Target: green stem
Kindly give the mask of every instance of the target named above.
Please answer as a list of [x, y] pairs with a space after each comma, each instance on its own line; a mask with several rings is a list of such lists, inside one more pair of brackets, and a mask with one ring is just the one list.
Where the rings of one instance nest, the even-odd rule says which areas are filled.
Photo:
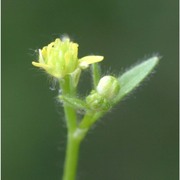
[[74, 109], [67, 105], [64, 105], [64, 109], [65, 115], [67, 126], [68, 131], [71, 132], [76, 129], [76, 111], [75, 113]]
[[102, 112], [89, 112], [87, 113], [86, 113], [84, 117], [80, 123], [78, 127], [83, 130], [84, 128], [84, 130], [87, 129], [87, 132], [89, 128], [94, 124], [96, 120], [100, 118], [102, 114]]
[[[63, 104], [64, 108], [65, 115], [67, 126], [68, 134], [67, 145], [65, 161], [64, 169], [63, 180], [75, 180], [77, 164], [79, 147], [80, 143], [80, 140], [74, 137], [73, 135], [77, 128], [77, 117], [75, 109], [68, 104], [66, 103]], [[67, 75], [65, 78], [60, 81], [60, 86], [62, 91], [62, 95], [67, 95], [74, 96], [76, 92], [76, 89], [75, 89], [71, 80], [71, 77]]]
[[86, 113], [84, 117], [80, 123], [79, 126], [80, 129], [89, 129], [92, 123], [93, 118], [93, 114], [91, 113]]
[[[93, 118], [93, 114], [91, 113], [87, 113], [84, 117], [81, 124], [77, 124], [77, 118], [76, 111], [73, 107], [69, 105], [69, 103], [64, 102], [63, 107], [64, 105], [64, 109], [66, 120], [68, 132], [67, 145], [65, 161], [63, 177], [63, 180], [75, 180], [78, 161], [79, 149], [81, 141], [82, 141], [91, 125], [91, 121]], [[71, 80], [72, 80], [70, 76], [66, 76], [63, 80], [60, 81], [60, 85], [62, 90], [62, 95], [66, 96], [66, 95], [71, 97], [75, 96], [76, 92], [76, 89], [75, 89]]]
[[92, 76], [94, 88], [95, 90], [97, 86], [101, 76], [101, 71], [100, 67], [98, 63], [94, 63], [96, 64], [92, 64], [91, 67]]
[[63, 180], [75, 180], [77, 167], [79, 151], [80, 144], [81, 140], [73, 136], [73, 134], [69, 133], [68, 136], [68, 140], [66, 153], [66, 157], [64, 171]]
[[[69, 132], [74, 130], [74, 128], [75, 130], [77, 125], [76, 120], [76, 113], [75, 109], [70, 106], [66, 103], [64, 103], [64, 109], [65, 115], [67, 126], [67, 128]], [[69, 95], [73, 96], [75, 94], [75, 90], [72, 85], [71, 81], [70, 76], [66, 76], [63, 80], [60, 81], [60, 85], [62, 90], [62, 94], [65, 95]]]

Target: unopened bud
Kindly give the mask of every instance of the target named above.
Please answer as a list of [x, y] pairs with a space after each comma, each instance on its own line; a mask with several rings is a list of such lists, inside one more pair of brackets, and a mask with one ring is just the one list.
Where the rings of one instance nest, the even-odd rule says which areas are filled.
[[111, 76], [103, 76], [105, 77], [101, 78], [98, 84], [96, 89], [98, 94], [109, 100], [111, 100], [115, 98], [119, 92], [120, 89], [120, 85], [118, 81], [115, 77]]
[[90, 95], [86, 97], [86, 102], [90, 109], [95, 110], [108, 110], [110, 107], [110, 105], [108, 101], [106, 100], [108, 99], [106, 99], [100, 95], [95, 91], [92, 91]]

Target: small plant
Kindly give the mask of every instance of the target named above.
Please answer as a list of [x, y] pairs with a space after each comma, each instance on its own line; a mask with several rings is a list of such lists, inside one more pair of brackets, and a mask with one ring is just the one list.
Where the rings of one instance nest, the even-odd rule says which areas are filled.
[[[78, 59], [78, 44], [71, 41], [68, 37], [64, 37], [62, 40], [58, 38], [53, 42], [39, 50], [39, 57], [38, 62], [31, 62], [35, 66], [44, 69], [47, 73], [58, 81], [61, 92], [57, 97], [62, 104], [64, 110], [66, 121], [67, 128], [68, 132], [67, 139], [67, 146], [65, 162], [64, 169], [63, 180], [75, 180], [79, 152], [79, 148], [81, 143], [85, 137], [92, 125], [108, 112], [110, 109], [118, 103], [127, 95], [141, 83], [148, 74], [150, 74], [159, 61], [160, 58], [158, 56], [154, 56], [147, 60], [133, 67], [120, 76], [116, 77], [109, 75], [102, 77], [99, 63], [105, 58], [102, 56], [86, 56]], [[78, 98], [83, 96], [78, 94], [77, 89], [81, 73], [81, 72], [90, 67], [91, 69], [91, 73], [92, 77], [93, 85], [91, 92], [87, 96], [83, 98]], [[81, 112], [81, 116], [77, 116], [79, 112]], [[79, 117], [83, 117], [80, 120]]]

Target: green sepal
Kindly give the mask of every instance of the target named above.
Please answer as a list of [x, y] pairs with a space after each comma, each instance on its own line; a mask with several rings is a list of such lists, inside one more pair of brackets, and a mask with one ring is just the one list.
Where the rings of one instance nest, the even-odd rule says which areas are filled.
[[70, 74], [71, 78], [71, 82], [73, 87], [76, 88], [78, 84], [81, 73], [81, 69], [79, 68], [78, 67], [75, 71]]

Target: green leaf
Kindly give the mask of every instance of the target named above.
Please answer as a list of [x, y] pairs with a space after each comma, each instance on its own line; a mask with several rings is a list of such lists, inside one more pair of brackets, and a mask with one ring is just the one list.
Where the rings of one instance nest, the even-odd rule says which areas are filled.
[[160, 57], [156, 56], [153, 57], [135, 66], [123, 74], [118, 78], [119, 84], [120, 82], [120, 87], [121, 87], [116, 99], [114, 103], [115, 103], [119, 102], [122, 98], [128, 94], [138, 86], [152, 71], [157, 64], [158, 64]]

